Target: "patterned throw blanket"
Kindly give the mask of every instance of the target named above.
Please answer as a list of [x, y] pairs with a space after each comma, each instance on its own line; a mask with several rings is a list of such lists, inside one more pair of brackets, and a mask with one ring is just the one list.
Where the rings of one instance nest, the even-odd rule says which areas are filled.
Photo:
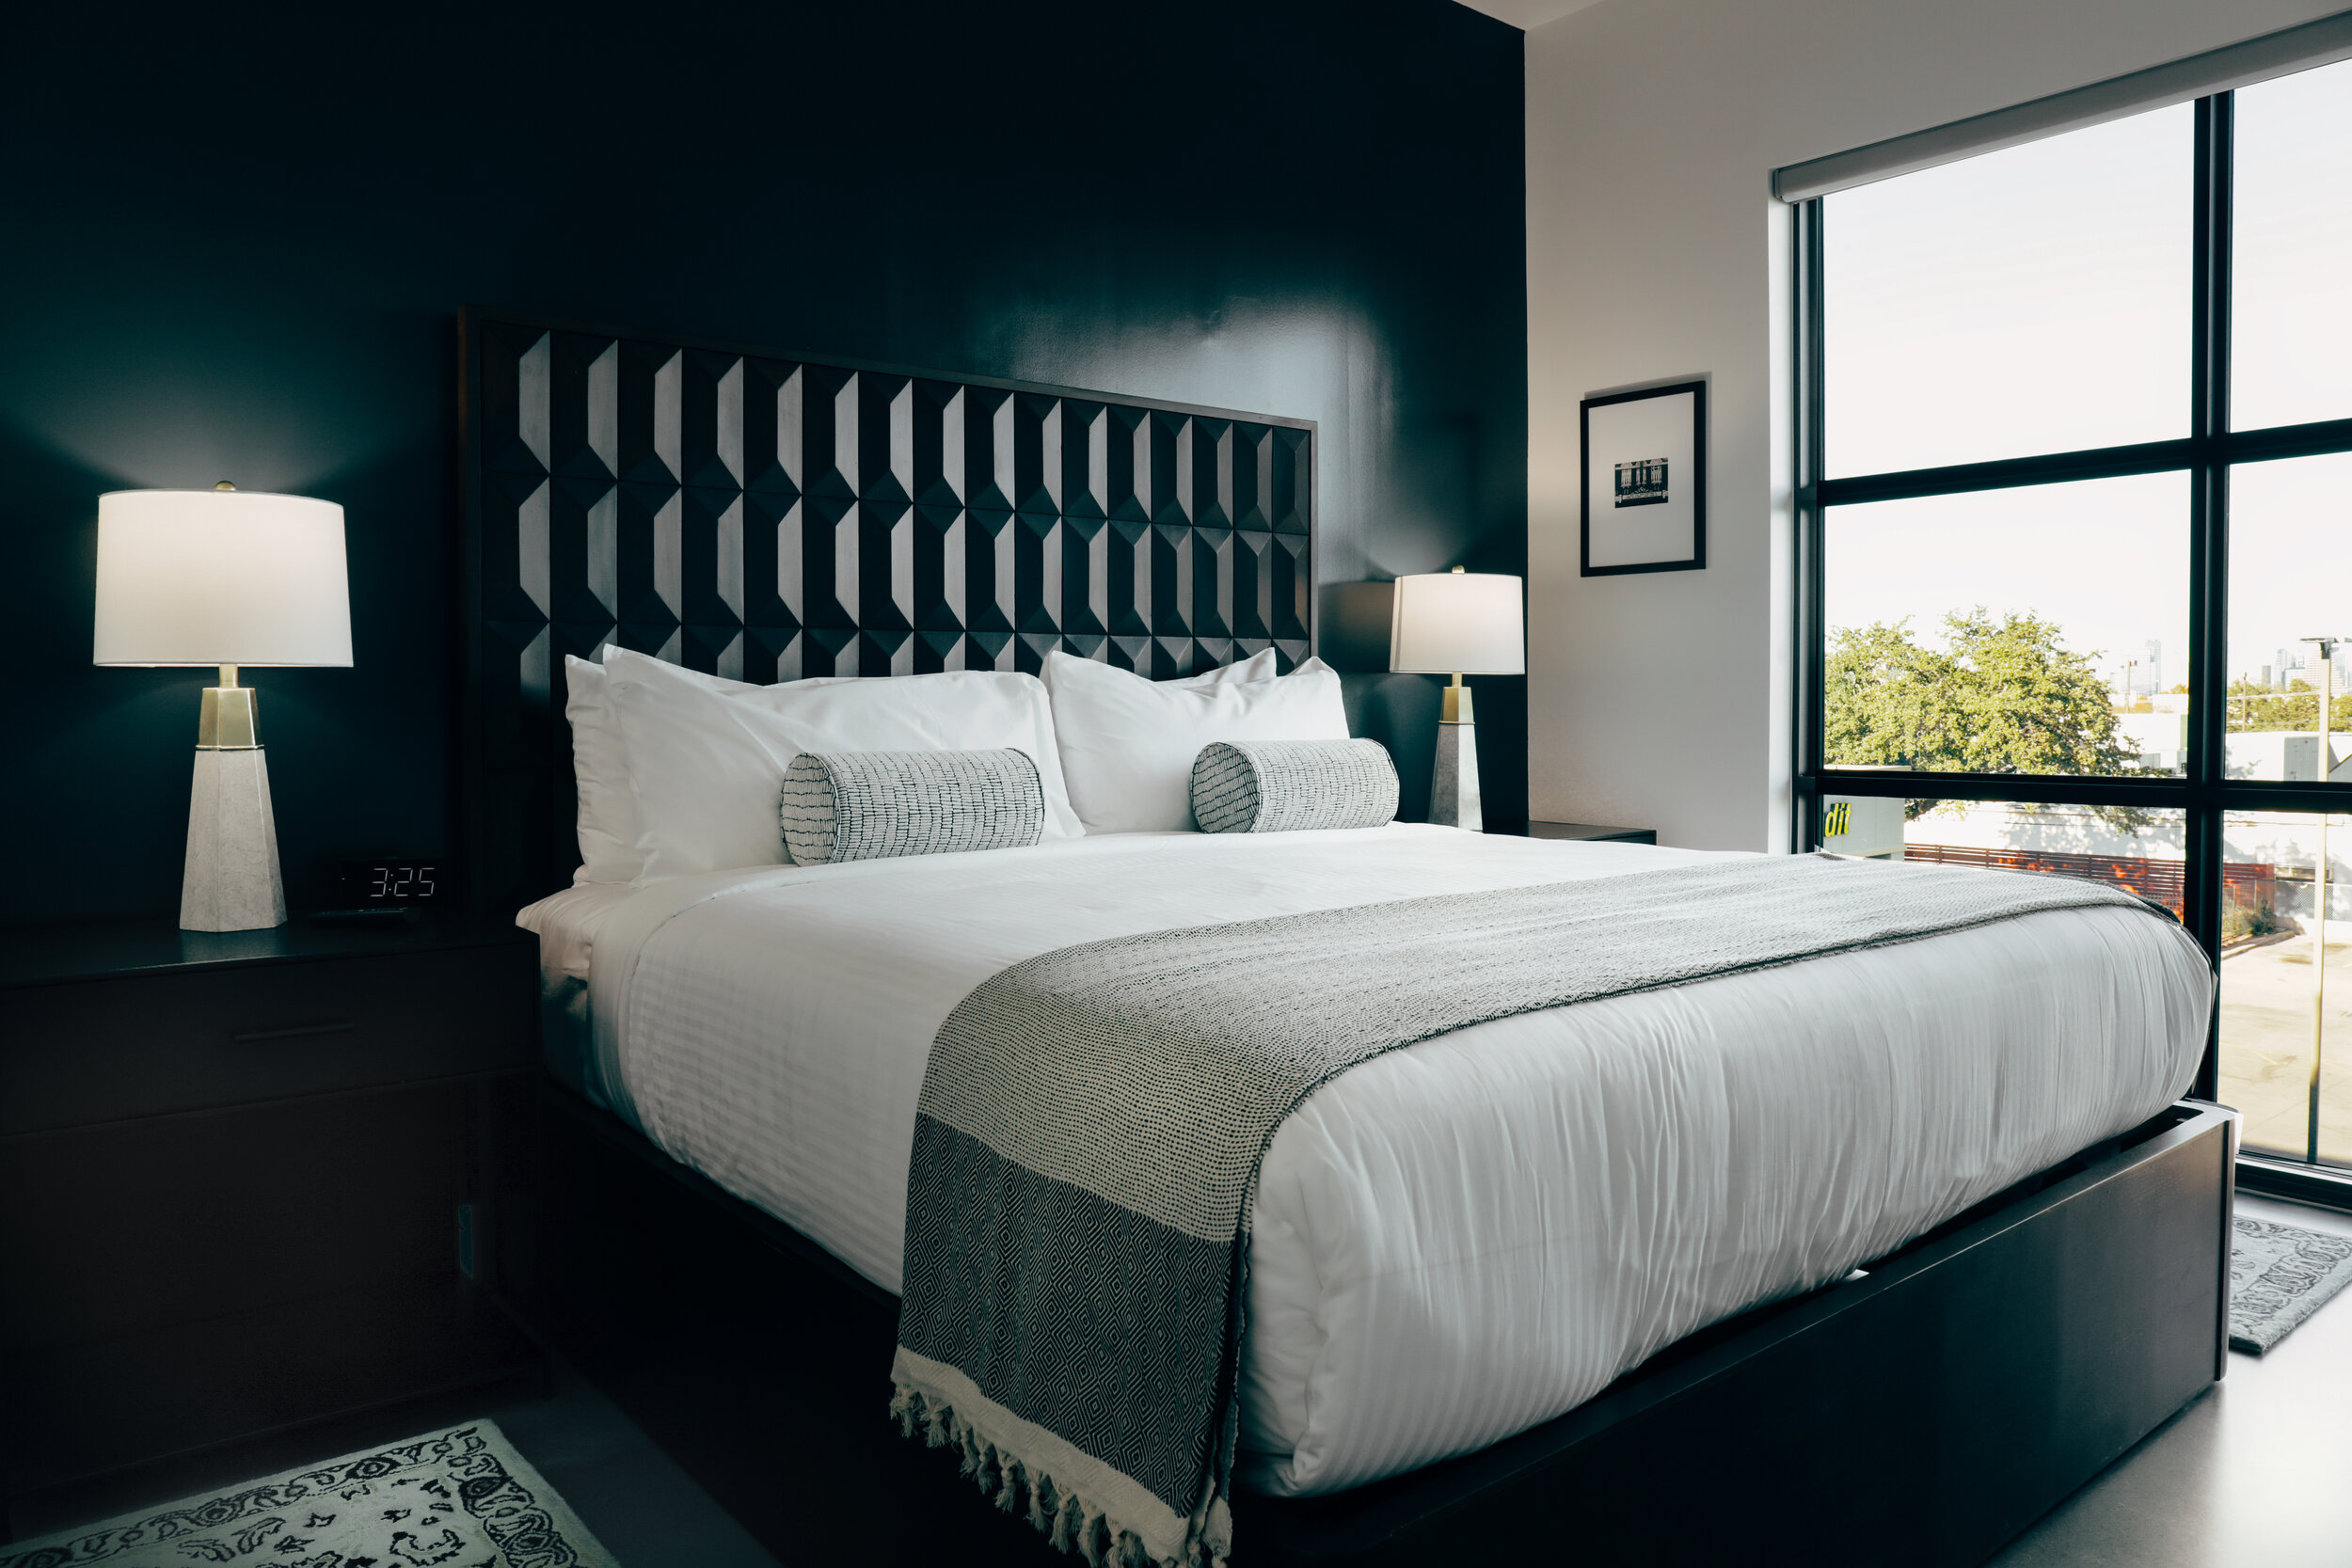
[[1016, 964], [977, 988], [946, 1021], [934, 1043], [921, 1097], [910, 1176], [902, 1309], [892, 1406], [905, 1431], [959, 1447], [982, 1486], [1089, 1562], [1213, 1568], [1227, 1559], [1249, 1218], [1261, 1159], [1279, 1123], [1316, 1086], [1374, 1055], [1492, 1019], [1923, 937], [2047, 910], [2108, 905], [2154, 910], [2119, 889], [2063, 878], [1819, 857], [1767, 857], [1518, 889], [1424, 897], [1075, 944]]

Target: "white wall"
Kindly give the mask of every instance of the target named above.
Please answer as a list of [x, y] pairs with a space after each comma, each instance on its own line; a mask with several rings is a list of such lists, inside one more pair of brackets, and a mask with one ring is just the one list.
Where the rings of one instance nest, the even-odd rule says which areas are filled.
[[[1787, 215], [1769, 194], [1773, 168], [2132, 71], [2338, 11], [2345, 0], [1605, 0], [1527, 36], [1530, 390], [1530, 814], [1538, 818], [1657, 826], [1663, 843], [1709, 847], [1783, 848], [1787, 842], [1788, 702]], [[1704, 374], [1711, 380], [1708, 569], [1587, 579], [1578, 577], [1578, 401], [1596, 392]]]

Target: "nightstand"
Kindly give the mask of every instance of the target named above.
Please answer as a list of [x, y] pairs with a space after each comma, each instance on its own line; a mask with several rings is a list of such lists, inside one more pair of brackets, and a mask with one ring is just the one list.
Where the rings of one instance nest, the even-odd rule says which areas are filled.
[[317, 930], [299, 924], [253, 933], [183, 933], [163, 921], [0, 933], [0, 1501], [358, 1409], [521, 1374], [545, 1375], [542, 1354], [498, 1306], [500, 1200], [524, 1189], [530, 1088], [536, 1070], [536, 942], [509, 925], [448, 924], [385, 932]]
[[1580, 823], [1534, 821], [1525, 823], [1499, 823], [1488, 828], [1489, 832], [1539, 838], [1561, 840], [1625, 842], [1656, 845], [1656, 830]]

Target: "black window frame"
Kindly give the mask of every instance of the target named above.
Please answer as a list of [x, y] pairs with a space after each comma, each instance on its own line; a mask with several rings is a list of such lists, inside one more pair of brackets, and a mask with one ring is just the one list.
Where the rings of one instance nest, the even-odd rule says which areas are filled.
[[[1824, 198], [1795, 204], [1794, 312], [1795, 634], [1797, 638], [1792, 848], [1801, 851], [1819, 844], [1823, 796], [1997, 800], [2042, 804], [2130, 805], [2185, 814], [2185, 922], [2218, 974], [2222, 916], [2222, 819], [2231, 811], [2352, 812], [2352, 785], [2226, 779], [2229, 475], [2239, 463], [2352, 451], [2352, 418], [2250, 431], [2232, 431], [2229, 413], [2233, 92], [2194, 101], [2190, 429], [2187, 436], [2129, 445], [1835, 479], [1824, 477]], [[1911, 771], [1824, 767], [1825, 515], [1831, 506], [2161, 472], [2185, 472], [2191, 485], [2188, 678], [2190, 719], [2185, 772], [2180, 778], [2104, 778], [2077, 775]], [[2325, 1178], [2335, 1204], [2352, 1203], [2352, 1171], [2300, 1162], [2280, 1162], [2303, 1180]], [[2191, 1094], [2213, 1101], [2218, 1085], [2218, 1007]]]

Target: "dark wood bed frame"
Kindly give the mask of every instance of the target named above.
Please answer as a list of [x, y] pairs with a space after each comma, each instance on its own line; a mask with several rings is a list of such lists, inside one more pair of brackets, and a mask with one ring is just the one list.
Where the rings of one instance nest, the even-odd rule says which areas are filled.
[[[1311, 1499], [1238, 1498], [1235, 1560], [1248, 1568], [1299, 1568], [1552, 1560], [1710, 1564], [1762, 1560], [1977, 1565], [2201, 1393], [2224, 1372], [2233, 1116], [2185, 1103], [2005, 1191], [1841, 1283], [1717, 1324], [1667, 1349], [1576, 1410], [1486, 1449], [1355, 1491]], [[811, 1562], [896, 1560], [909, 1541], [935, 1536], [953, 1561], [1068, 1565], [1025, 1525], [994, 1512], [944, 1457], [903, 1439], [883, 1414], [898, 1302], [803, 1236], [667, 1157], [628, 1127], [549, 1083], [541, 1095], [541, 1196], [515, 1228], [528, 1233], [516, 1291], [536, 1324], [749, 1527], [806, 1547]], [[885, 1549], [866, 1522], [898, 1520]]]
[[[577, 862], [559, 657], [610, 641], [743, 679], [977, 667], [1032, 669], [1057, 646], [1166, 677], [1273, 646], [1287, 669], [1313, 646], [1313, 425], [993, 380], [947, 378], [469, 310], [460, 319], [467, 552], [469, 840], [479, 903], [507, 911], [560, 884]], [[1328, 1498], [1239, 1500], [1236, 1559], [1248, 1568], [1481, 1560], [1615, 1552], [1648, 1562], [1717, 1563], [1768, 1553], [1827, 1561], [1979, 1564], [2224, 1374], [2234, 1117], [2185, 1102], [1982, 1203], [1842, 1283], [1722, 1323], [1669, 1348], [1575, 1411], [1484, 1450]], [[935, 1548], [964, 1563], [1067, 1561], [884, 1418], [897, 1302], [800, 1234], [667, 1158], [641, 1135], [549, 1082], [539, 1095], [539, 1179], [505, 1221], [505, 1285], [530, 1319], [755, 1533], [813, 1561], [909, 1560]]]

